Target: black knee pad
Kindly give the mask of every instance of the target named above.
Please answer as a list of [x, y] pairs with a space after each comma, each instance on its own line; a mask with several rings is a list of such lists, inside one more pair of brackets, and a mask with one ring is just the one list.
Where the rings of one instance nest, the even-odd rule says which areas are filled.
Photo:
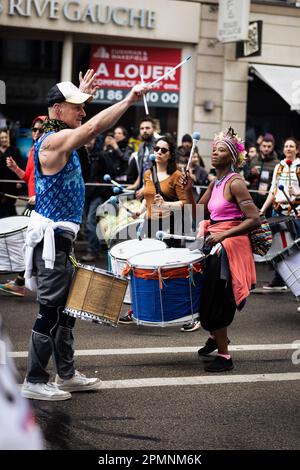
[[59, 315], [57, 307], [48, 306], [40, 304], [40, 309], [37, 318], [33, 327], [33, 331], [37, 332], [50, 337], [51, 336], [51, 330], [55, 327], [58, 322]]

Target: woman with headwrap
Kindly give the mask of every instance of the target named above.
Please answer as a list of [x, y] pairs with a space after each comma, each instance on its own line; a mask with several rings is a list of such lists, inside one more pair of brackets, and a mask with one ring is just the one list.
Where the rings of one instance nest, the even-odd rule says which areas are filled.
[[[204, 368], [208, 372], [222, 372], [233, 368], [232, 358], [228, 353], [229, 340], [227, 336], [227, 328], [233, 320], [236, 309], [242, 310], [250, 290], [256, 282], [256, 275], [252, 251], [248, 233], [260, 226], [259, 214], [247, 189], [245, 182], [236, 171], [238, 166], [242, 164], [246, 154], [243, 143], [231, 127], [226, 133], [221, 133], [214, 138], [211, 164], [215, 168], [217, 179], [211, 183], [199, 202], [205, 206], [205, 210], [209, 213], [210, 219], [200, 223], [198, 237], [205, 236], [204, 251], [211, 253], [206, 259], [204, 281], [200, 309], [200, 319], [202, 327], [210, 332], [207, 342], [197, 353], [201, 356], [207, 356], [217, 349], [218, 353], [214, 361]], [[192, 184], [188, 178], [186, 189], [190, 203], [194, 204], [192, 197]]]

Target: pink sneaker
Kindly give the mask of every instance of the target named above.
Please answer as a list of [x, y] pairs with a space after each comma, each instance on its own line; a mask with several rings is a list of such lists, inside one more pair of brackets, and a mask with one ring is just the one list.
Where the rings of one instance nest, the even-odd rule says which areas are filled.
[[8, 281], [8, 282], [4, 284], [0, 284], [0, 291], [2, 291], [15, 296], [19, 296], [21, 297], [25, 295], [25, 286], [20, 286], [16, 285], [14, 280], [10, 281]]

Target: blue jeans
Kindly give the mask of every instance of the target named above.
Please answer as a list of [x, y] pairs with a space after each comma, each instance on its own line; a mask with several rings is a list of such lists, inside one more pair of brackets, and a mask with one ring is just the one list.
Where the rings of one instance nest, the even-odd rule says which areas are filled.
[[97, 207], [103, 202], [103, 198], [99, 196], [93, 199], [86, 204], [86, 234], [88, 242], [88, 246], [87, 251], [94, 253], [98, 253], [100, 249], [100, 243], [97, 236], [96, 232], [96, 228], [97, 224], [96, 215]]

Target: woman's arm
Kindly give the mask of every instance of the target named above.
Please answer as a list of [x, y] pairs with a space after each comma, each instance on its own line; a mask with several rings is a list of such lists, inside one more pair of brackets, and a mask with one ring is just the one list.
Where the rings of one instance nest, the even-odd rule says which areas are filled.
[[8, 168], [12, 171], [22, 180], [24, 179], [25, 171], [20, 168], [17, 164], [15, 160], [11, 157], [7, 157], [6, 162]]
[[260, 210], [260, 213], [263, 214], [264, 214], [269, 207], [273, 204], [275, 198], [272, 192], [270, 192], [267, 197], [267, 198], [264, 203]]

